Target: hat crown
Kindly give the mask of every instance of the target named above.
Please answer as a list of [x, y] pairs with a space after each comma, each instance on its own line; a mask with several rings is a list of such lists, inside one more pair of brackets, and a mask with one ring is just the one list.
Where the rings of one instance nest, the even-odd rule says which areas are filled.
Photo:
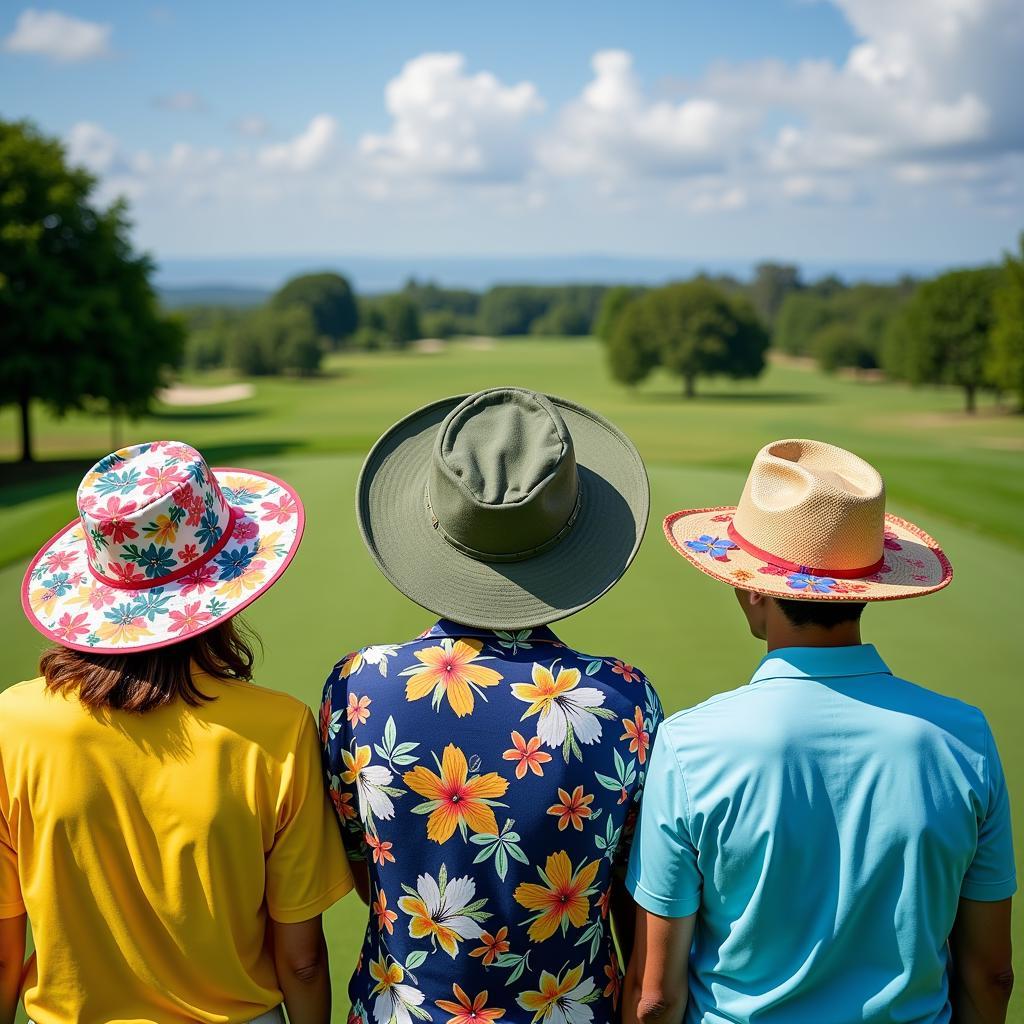
[[884, 540], [885, 492], [881, 475], [868, 463], [844, 449], [823, 442], [801, 439], [775, 441], [762, 449], [755, 458], [732, 523], [742, 539], [776, 558], [805, 567], [828, 567], [837, 571], [852, 570], [872, 565], [882, 558]]
[[229, 503], [201, 454], [181, 442], [163, 441], [136, 445], [119, 450], [96, 463], [83, 479], [76, 496], [92, 574], [116, 584], [148, 586], [181, 573], [191, 562], [209, 552], [230, 535], [233, 516]]
[[579, 501], [579, 483], [572, 437], [558, 410], [545, 396], [521, 388], [496, 388], [470, 395], [449, 414], [439, 429], [432, 455], [428, 486], [428, 502], [435, 526], [458, 549], [482, 561], [514, 561], [531, 557], [558, 541], [573, 524]]

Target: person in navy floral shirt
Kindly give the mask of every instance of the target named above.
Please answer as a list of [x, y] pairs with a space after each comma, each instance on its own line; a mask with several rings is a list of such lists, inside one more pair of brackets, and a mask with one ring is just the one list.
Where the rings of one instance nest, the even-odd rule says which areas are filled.
[[353, 1015], [367, 1024], [542, 1020], [562, 1024], [617, 1021], [621, 973], [608, 921], [613, 914], [620, 940], [631, 936], [633, 907], [621, 884], [650, 747], [663, 714], [657, 693], [640, 670], [617, 659], [580, 653], [563, 645], [548, 627], [500, 633], [441, 621], [418, 639], [405, 644], [366, 647], [338, 663], [325, 684], [320, 720], [328, 787], [341, 824], [347, 851], [371, 908], [359, 963], [349, 987]]
[[623, 883], [636, 809], [662, 708], [643, 672], [616, 658], [579, 653], [560, 642], [547, 625], [593, 604], [622, 577], [640, 546], [649, 513], [649, 488], [642, 460], [627, 436], [597, 413], [571, 402], [519, 388], [495, 388], [434, 403], [409, 415], [385, 433], [367, 456], [357, 487], [357, 517], [366, 547], [388, 581], [442, 620], [411, 643], [365, 647], [337, 664], [325, 684], [320, 719], [326, 778], [359, 888], [371, 911], [350, 991], [350, 1024], [491, 1024], [609, 1024], [618, 1020], [622, 976], [610, 925], [628, 955], [636, 910]]

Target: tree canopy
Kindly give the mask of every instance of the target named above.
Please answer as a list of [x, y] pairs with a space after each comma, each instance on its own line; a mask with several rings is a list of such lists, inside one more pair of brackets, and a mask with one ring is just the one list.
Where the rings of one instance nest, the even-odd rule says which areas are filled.
[[300, 376], [311, 376], [319, 371], [325, 346], [322, 338], [318, 335], [314, 318], [310, 310], [302, 305], [283, 307], [273, 305], [252, 311], [238, 322], [229, 335], [228, 354], [231, 363], [243, 373], [253, 375], [269, 375], [285, 373], [294, 373]]
[[132, 252], [125, 204], [117, 201], [104, 210], [91, 200], [96, 180], [84, 170], [67, 166], [62, 144], [41, 135], [28, 122], [0, 122], [0, 291], [0, 404], [15, 403], [20, 407], [22, 460], [32, 460], [31, 401], [43, 401], [59, 415], [95, 399], [113, 413], [141, 414], [162, 382], [166, 369], [180, 363], [184, 334], [179, 322], [161, 316], [149, 280], [152, 268], [149, 258]]
[[686, 397], [694, 397], [697, 378], [724, 374], [734, 379], [757, 377], [763, 371], [770, 338], [749, 301], [739, 297], [730, 297], [706, 281], [696, 280], [653, 289], [633, 300], [621, 314], [608, 345], [609, 364], [614, 375], [624, 383], [635, 383], [642, 379], [657, 365], [682, 378]]
[[990, 330], [993, 324], [993, 294], [999, 281], [999, 272], [993, 268], [984, 268], [950, 271], [921, 284], [889, 333], [886, 348], [886, 370], [891, 376], [904, 377], [912, 383], [950, 384], [963, 389], [966, 412], [975, 412], [977, 390], [988, 383], [987, 368]]
[[355, 295], [347, 279], [334, 271], [303, 275], [293, 278], [280, 288], [271, 299], [271, 305], [279, 309], [297, 306], [305, 307], [312, 316], [315, 332], [337, 347], [358, 328], [358, 311]]
[[1024, 412], [1024, 232], [1019, 238], [1019, 256], [1007, 253], [1004, 260], [1002, 278], [993, 295], [993, 322], [991, 332], [991, 347], [988, 357], [987, 369], [994, 387], [1013, 394]]

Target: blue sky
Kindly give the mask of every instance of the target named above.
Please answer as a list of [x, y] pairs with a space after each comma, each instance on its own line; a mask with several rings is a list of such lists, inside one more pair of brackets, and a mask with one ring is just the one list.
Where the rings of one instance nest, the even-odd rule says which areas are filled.
[[546, 254], [592, 252], [715, 260], [914, 261], [957, 263], [996, 258], [1024, 225], [1024, 123], [1015, 107], [1024, 85], [1024, 6], [1017, 0], [767, 0], [708, 3], [521, 2], [514, 5], [392, 3], [198, 4], [61, 3], [57, 8], [8, 5], [0, 19], [0, 115], [29, 118], [67, 142], [70, 154], [100, 177], [102, 198], [129, 197], [138, 243], [162, 257], [300, 254]]

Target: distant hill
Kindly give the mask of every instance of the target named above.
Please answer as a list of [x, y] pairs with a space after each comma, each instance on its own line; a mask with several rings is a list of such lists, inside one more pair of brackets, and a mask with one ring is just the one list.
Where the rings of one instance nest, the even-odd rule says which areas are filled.
[[[497, 283], [521, 284], [606, 283], [656, 284], [690, 277], [701, 270], [713, 274], [729, 273], [746, 280], [753, 273], [754, 261], [622, 256], [593, 254], [526, 256], [413, 256], [397, 258], [366, 256], [268, 256], [178, 259], [159, 259], [156, 277], [159, 288], [177, 299], [178, 294], [238, 291], [252, 296], [239, 305], [256, 303], [294, 274], [330, 269], [345, 274], [361, 294], [399, 289], [409, 277], [433, 281], [443, 286], [483, 290]], [[881, 261], [876, 262], [808, 261], [801, 263], [804, 279], [809, 281], [832, 273], [848, 281], [895, 281], [902, 275], [929, 276], [943, 267], [922, 261]], [[232, 282], [232, 288], [215, 288], [206, 284], [211, 281]]]
[[222, 284], [157, 287], [158, 295], [163, 306], [167, 309], [177, 309], [193, 306], [214, 306], [244, 308], [260, 305], [267, 300], [271, 293], [269, 289], [251, 286]]

